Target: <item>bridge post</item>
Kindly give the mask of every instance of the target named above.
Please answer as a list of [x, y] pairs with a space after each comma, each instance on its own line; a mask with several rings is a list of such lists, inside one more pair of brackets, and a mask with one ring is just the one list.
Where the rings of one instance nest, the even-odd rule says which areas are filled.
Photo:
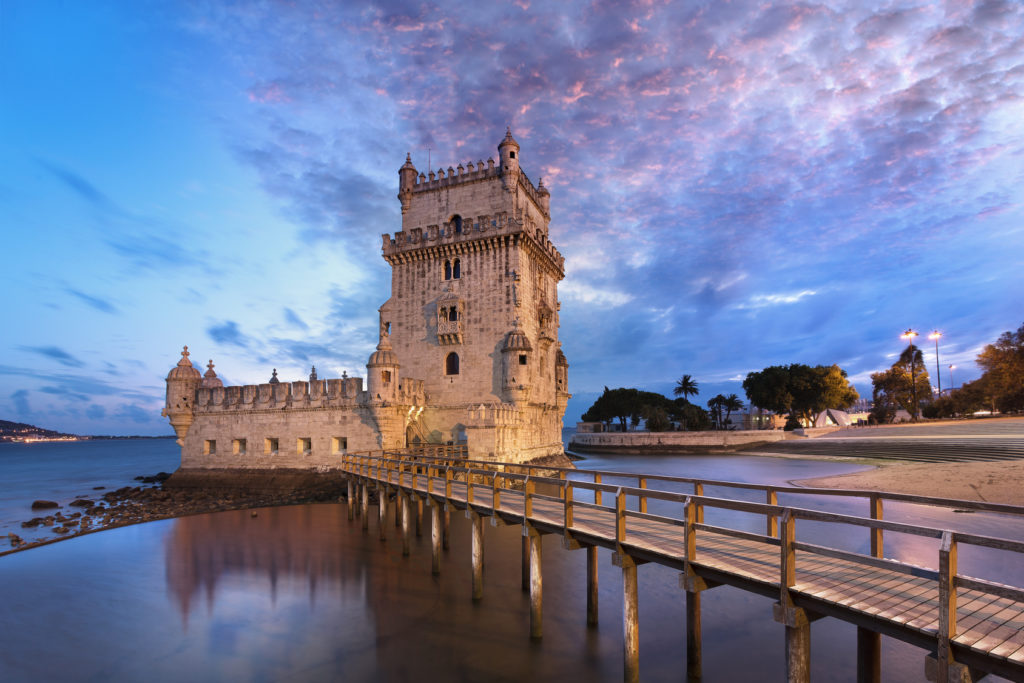
[[524, 524], [523, 529], [523, 538], [528, 541], [529, 553], [530, 587], [530, 637], [539, 640], [542, 636], [542, 536], [531, 526]]
[[472, 537], [471, 542], [472, 580], [472, 599], [475, 601], [481, 600], [483, 596], [483, 525], [482, 518], [476, 511], [469, 511], [471, 522]]
[[442, 503], [436, 500], [431, 500], [431, 535], [432, 557], [432, 574], [436, 575], [440, 574], [441, 548], [441, 538], [442, 534], [441, 527], [441, 509]]
[[447, 502], [444, 508], [444, 512], [442, 522], [442, 547], [444, 550], [448, 550], [450, 546], [450, 524], [451, 512]]
[[349, 521], [353, 521], [355, 512], [354, 507], [354, 487], [352, 477], [350, 473], [347, 483], [347, 498], [346, 496], [348, 517]]
[[[857, 627], [857, 683], [878, 683], [881, 679], [881, 634], [862, 627]], [[883, 530], [879, 528], [870, 528], [870, 549], [872, 557], [880, 558], [884, 557], [883, 540]], [[872, 519], [880, 521], [883, 517], [883, 503], [878, 494], [874, 493], [869, 496], [870, 515]]]
[[623, 586], [623, 646], [624, 668], [623, 673], [625, 683], [639, 683], [639, 625], [637, 565], [633, 558], [620, 550], [613, 553], [613, 562], [622, 568]]
[[805, 610], [794, 605], [788, 589], [795, 584], [796, 565], [795, 560], [795, 518], [790, 509], [786, 509], [781, 520], [779, 535], [780, 545], [780, 601], [774, 605], [773, 610], [775, 620], [785, 625], [785, 647], [787, 670], [787, 680], [791, 683], [810, 683], [810, 618]]
[[416, 536], [418, 537], [422, 536], [423, 514], [424, 503], [423, 498], [416, 494], [417, 508], [416, 523], [415, 528]]
[[598, 622], [598, 551], [597, 546], [587, 546], [586, 550], [587, 576], [587, 625], [591, 627], [597, 626]]
[[379, 538], [382, 542], [386, 540], [386, 524], [388, 501], [388, 493], [387, 486], [383, 484], [378, 484], [378, 522]]
[[369, 524], [368, 510], [369, 488], [368, 482], [364, 482], [362, 486], [361, 493], [360, 513], [362, 520], [362, 530], [367, 532]]
[[402, 545], [402, 555], [407, 557], [410, 553], [410, 505], [409, 494], [402, 492], [401, 521]]

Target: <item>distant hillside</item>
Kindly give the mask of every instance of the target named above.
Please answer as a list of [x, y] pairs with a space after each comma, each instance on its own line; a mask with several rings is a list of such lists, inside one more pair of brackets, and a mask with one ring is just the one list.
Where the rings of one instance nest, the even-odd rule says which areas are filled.
[[52, 430], [42, 428], [29, 424], [0, 420], [0, 440], [5, 440], [20, 439], [28, 437], [41, 438], [49, 438], [70, 437], [76, 435], [66, 434]]

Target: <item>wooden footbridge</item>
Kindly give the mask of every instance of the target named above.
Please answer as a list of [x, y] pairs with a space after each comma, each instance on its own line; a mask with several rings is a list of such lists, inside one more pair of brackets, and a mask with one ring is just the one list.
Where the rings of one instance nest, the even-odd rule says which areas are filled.
[[[377, 492], [380, 535], [383, 539], [390, 497], [397, 501], [396, 524], [401, 527], [404, 554], [408, 554], [413, 524], [420, 533], [425, 503], [430, 509], [433, 572], [439, 573], [452, 509], [463, 510], [472, 522], [472, 597], [478, 601], [483, 595], [483, 519], [489, 517], [493, 523], [523, 526], [523, 587], [530, 591], [530, 637], [542, 637], [542, 536], [552, 534], [561, 537], [566, 548], [587, 550], [587, 623], [598, 623], [597, 547], [610, 548], [623, 577], [624, 680], [639, 681], [637, 566], [651, 561], [678, 570], [686, 599], [686, 668], [689, 681], [702, 678], [700, 593], [724, 584], [777, 599], [773, 617], [784, 625], [788, 680], [809, 681], [811, 622], [823, 617], [833, 617], [857, 625], [857, 681], [880, 681], [880, 635], [896, 638], [931, 651], [924, 667], [931, 681], [968, 681], [989, 673], [1024, 682], [1024, 588], [965, 576], [957, 568], [958, 547], [971, 545], [1024, 557], [1023, 542], [883, 520], [883, 503], [889, 501], [1011, 515], [1024, 522], [1024, 507], [896, 494], [767, 486], [676, 477], [474, 461], [452, 458], [448, 451], [420, 449], [345, 455], [342, 467], [349, 476], [348, 514], [368, 529], [370, 490]], [[863, 528], [870, 538], [870, 555], [799, 540], [796, 534], [797, 519]], [[883, 540], [886, 532], [926, 537], [937, 541], [934, 567], [916, 566], [885, 557]], [[868, 515], [860, 516], [778, 505], [779, 493], [867, 499]], [[764, 534], [704, 523], [706, 509], [732, 510], [762, 517]], [[703, 495], [707, 486], [759, 493], [764, 503]], [[602, 482], [610, 479], [635, 482], [635, 487]], [[662, 489], [683, 487], [692, 488], [692, 494]]]

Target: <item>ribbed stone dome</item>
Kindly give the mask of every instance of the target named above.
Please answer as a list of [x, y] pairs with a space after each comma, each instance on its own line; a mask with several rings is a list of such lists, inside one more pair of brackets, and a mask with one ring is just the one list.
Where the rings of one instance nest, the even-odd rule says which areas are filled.
[[526, 335], [518, 326], [508, 333], [502, 351], [532, 351], [532, 345]]
[[194, 367], [189, 359], [189, 353], [186, 345], [182, 352], [182, 357], [174, 368], [169, 372], [167, 380], [201, 380], [201, 373]]
[[377, 350], [371, 354], [367, 363], [367, 367], [386, 366], [399, 366], [397, 354], [395, 354], [390, 343], [389, 336], [383, 335], [380, 342], [377, 346]]

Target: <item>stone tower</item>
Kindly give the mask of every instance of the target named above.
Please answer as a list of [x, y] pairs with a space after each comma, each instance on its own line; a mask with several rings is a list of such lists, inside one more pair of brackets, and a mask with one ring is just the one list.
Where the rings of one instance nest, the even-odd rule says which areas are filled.
[[519, 145], [508, 130], [498, 146], [498, 164], [492, 159], [419, 173], [408, 156], [398, 175], [403, 231], [383, 237], [383, 256], [392, 267], [392, 296], [380, 309], [382, 335], [387, 335], [404, 377], [423, 379], [427, 404], [405, 436], [411, 445], [418, 441], [468, 443], [471, 457], [526, 460], [562, 452], [561, 427], [567, 399], [567, 363], [558, 343], [558, 283], [564, 276], [564, 259], [548, 238], [550, 194], [541, 181], [536, 187], [522, 169]]

